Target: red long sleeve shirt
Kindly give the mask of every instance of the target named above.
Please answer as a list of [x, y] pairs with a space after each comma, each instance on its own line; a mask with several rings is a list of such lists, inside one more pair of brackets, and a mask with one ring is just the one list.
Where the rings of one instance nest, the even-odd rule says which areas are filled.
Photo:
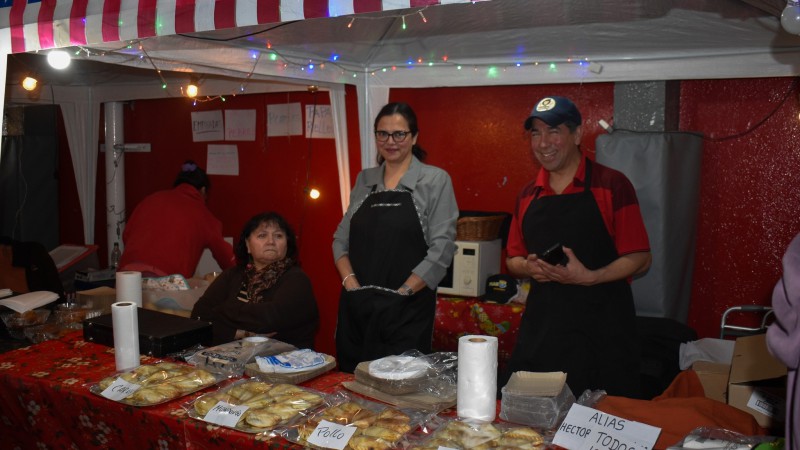
[[124, 270], [127, 264], [136, 263], [151, 266], [167, 274], [181, 274], [186, 277], [193, 276], [204, 249], [209, 247], [214, 258], [223, 270], [236, 264], [232, 247], [223, 239], [221, 222], [207, 208], [200, 192], [192, 186], [185, 183], [171, 189], [154, 193], [142, 200], [136, 207], [127, 222], [123, 234], [124, 249], [119, 266]]

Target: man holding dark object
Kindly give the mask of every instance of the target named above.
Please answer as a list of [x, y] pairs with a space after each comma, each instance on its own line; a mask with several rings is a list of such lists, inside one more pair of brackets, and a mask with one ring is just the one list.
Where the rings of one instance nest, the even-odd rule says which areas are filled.
[[610, 395], [637, 397], [639, 393], [639, 351], [635, 334], [635, 311], [630, 283], [631, 277], [646, 271], [651, 263], [650, 247], [634, 188], [622, 173], [594, 162], [580, 150], [582, 116], [572, 101], [564, 97], [552, 96], [539, 101], [523, 125], [530, 136], [532, 154], [541, 166], [537, 178], [527, 185], [519, 195], [509, 234], [507, 268], [516, 277], [531, 277], [532, 283], [516, 346], [510, 360], [508, 373], [501, 375], [501, 387], [514, 371], [547, 372], [562, 371], [567, 373], [567, 383], [577, 398], [586, 390], [604, 390]]

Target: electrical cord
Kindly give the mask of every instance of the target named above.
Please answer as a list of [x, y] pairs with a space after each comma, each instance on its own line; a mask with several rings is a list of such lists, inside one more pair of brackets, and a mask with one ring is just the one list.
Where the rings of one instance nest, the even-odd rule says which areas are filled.
[[[721, 137], [714, 138], [708, 137], [701, 132], [691, 131], [665, 131], [660, 133], [673, 134], [691, 134], [701, 137], [704, 141], [713, 142], [723, 142], [738, 139], [747, 135], [759, 128], [775, 115], [780, 108], [784, 105], [791, 95], [797, 88], [800, 82], [800, 78], [795, 78], [781, 99], [773, 109], [756, 123], [750, 127], [741, 132]], [[600, 120], [600, 125], [610, 133], [620, 131], [634, 133], [652, 133], [652, 131], [643, 131], [621, 128], [617, 128], [607, 124], [604, 120]], [[604, 122], [608, 126], [603, 126]]]
[[309, 88], [309, 92], [312, 94], [313, 100], [312, 114], [310, 128], [308, 136], [305, 138], [308, 140], [306, 168], [306, 181], [303, 194], [303, 198], [301, 218], [298, 228], [298, 238], [302, 238], [302, 233], [308, 206], [309, 182], [310, 182], [313, 136], [316, 115], [317, 99], [317, 94], [318, 90]]

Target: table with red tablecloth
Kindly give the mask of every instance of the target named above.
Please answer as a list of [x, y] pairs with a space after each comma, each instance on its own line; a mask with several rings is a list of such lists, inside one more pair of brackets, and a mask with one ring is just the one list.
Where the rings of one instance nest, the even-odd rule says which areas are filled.
[[508, 304], [500, 304], [481, 301], [475, 298], [452, 298], [440, 297], [437, 301], [432, 347], [436, 351], [457, 351], [459, 337], [466, 335], [490, 335], [498, 338], [498, 359], [500, 369], [504, 367], [514, 348], [522, 315], [525, 309], [524, 305], [514, 303]]
[[[249, 434], [189, 418], [185, 405], [205, 391], [158, 405], [146, 407], [136, 407], [103, 398], [90, 392], [88, 386], [116, 372], [113, 348], [84, 341], [80, 331], [64, 337], [0, 354], [0, 448], [10, 444], [10, 448], [146, 448], [169, 449], [200, 448], [204, 449], [227, 448], [281, 448], [298, 447], [282, 439], [271, 439], [263, 434]], [[304, 383], [304, 386], [324, 392], [332, 392], [340, 388], [341, 382], [354, 379], [351, 374], [334, 372]], [[142, 364], [155, 363], [159, 358], [143, 357]]]
[[[188, 403], [214, 387], [156, 406], [136, 407], [106, 399], [90, 392], [88, 386], [116, 372], [113, 348], [84, 341], [80, 331], [64, 337], [0, 354], [0, 448], [132, 448], [187, 449], [253, 448], [294, 449], [300, 447], [279, 437], [271, 438], [265, 434], [251, 434], [189, 418], [187, 411]], [[598, 410], [631, 420], [635, 420], [662, 428], [662, 433], [654, 448], [661, 449], [673, 444], [697, 426], [714, 426], [750, 435], [765, 433], [752, 416], [729, 405], [706, 398], [696, 375], [691, 371], [684, 371], [662, 396], [651, 401], [627, 399], [622, 397], [608, 396], [595, 406]], [[342, 382], [354, 380], [353, 375], [334, 371], [303, 383], [305, 387], [328, 393], [343, 389]], [[143, 364], [157, 362], [158, 358], [142, 357]], [[451, 409], [442, 413], [452, 416], [456, 412]]]

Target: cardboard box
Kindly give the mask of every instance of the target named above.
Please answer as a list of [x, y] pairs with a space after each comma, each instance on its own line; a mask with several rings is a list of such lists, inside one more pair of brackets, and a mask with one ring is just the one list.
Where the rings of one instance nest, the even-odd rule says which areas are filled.
[[704, 389], [705, 395], [708, 398], [719, 401], [723, 403], [727, 403], [727, 396], [730, 368], [730, 364], [718, 363], [706, 361], [697, 361], [692, 365], [692, 369], [696, 372]]
[[691, 368], [696, 372], [704, 389], [706, 397], [726, 403], [753, 415], [760, 425], [780, 435], [785, 422], [786, 382], [787, 368], [769, 353], [766, 343], [766, 335], [762, 334], [740, 337], [735, 341], [732, 359], [729, 364], [704, 361], [696, 361]]
[[735, 343], [728, 386], [728, 404], [753, 415], [761, 426], [770, 429], [781, 429], [785, 420], [786, 390], [787, 367], [770, 354], [767, 348], [765, 333], [751, 336], [739, 337]]
[[[190, 319], [170, 314], [138, 308], [139, 353], [158, 357], [162, 357], [191, 347], [197, 344], [209, 346], [212, 340], [212, 326], [210, 322]], [[112, 314], [106, 314], [97, 317], [85, 320], [83, 326], [84, 340], [114, 347]]]
[[194, 278], [186, 279], [191, 289], [181, 290], [142, 289], [142, 307], [148, 309], [186, 317], [190, 317], [190, 315], [194, 305], [204, 293], [210, 283], [204, 279]]

